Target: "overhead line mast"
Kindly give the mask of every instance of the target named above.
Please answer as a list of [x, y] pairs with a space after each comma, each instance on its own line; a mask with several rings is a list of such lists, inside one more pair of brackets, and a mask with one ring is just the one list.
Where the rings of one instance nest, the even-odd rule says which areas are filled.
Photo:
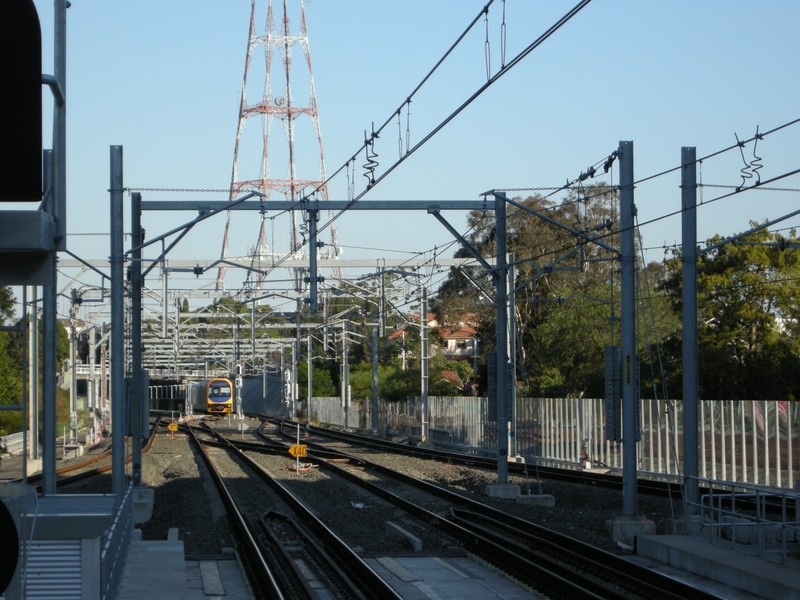
[[[242, 193], [253, 191], [261, 193], [267, 206], [273, 190], [292, 202], [298, 202], [310, 190], [316, 190], [318, 199], [328, 200], [324, 155], [312, 70], [303, 0], [300, 1], [300, 24], [298, 36], [290, 35], [290, 21], [287, 9], [287, 0], [283, 0], [283, 15], [279, 34], [276, 27], [271, 0], [268, 1], [266, 35], [256, 35], [255, 18], [256, 0], [251, 0], [250, 24], [233, 161], [229, 200], [233, 201]], [[297, 173], [295, 139], [295, 121], [300, 118], [308, 118], [314, 130], [319, 148], [319, 165], [317, 178], [299, 178]], [[261, 117], [261, 156], [258, 177], [251, 178], [241, 177], [239, 161], [242, 136], [248, 120], [254, 117]], [[294, 103], [291, 86], [291, 51], [294, 44], [300, 44], [308, 71], [309, 89], [308, 106], [300, 106]], [[277, 156], [269, 157], [269, 135], [274, 117], [282, 121], [288, 153], [283, 180], [272, 176]], [[265, 67], [263, 95], [260, 101], [254, 104], [247, 103], [247, 82], [254, 50], [260, 45], [264, 47]], [[275, 262], [275, 239], [271, 240], [274, 251], [268, 252], [265, 210], [261, 215], [260, 229], [257, 244], [250, 254], [253, 263]], [[271, 87], [271, 74], [273, 58], [276, 48], [281, 57], [285, 83], [283, 95], [273, 95]], [[290, 210], [290, 254], [296, 253], [305, 245], [298, 232], [297, 210]], [[226, 218], [221, 255], [222, 260], [227, 258], [231, 211]], [[264, 279], [264, 274], [248, 277], [245, 287], [252, 291], [260, 289]], [[301, 292], [304, 286], [302, 271], [296, 270], [294, 276], [295, 291]], [[337, 255], [335, 231], [331, 225], [330, 234], [330, 258]], [[218, 269], [216, 285], [217, 292], [224, 287], [225, 267]], [[341, 278], [340, 269], [334, 269], [334, 277]], [[317, 252], [317, 248], [309, 248], [308, 252]], [[301, 224], [301, 232], [307, 228]]]

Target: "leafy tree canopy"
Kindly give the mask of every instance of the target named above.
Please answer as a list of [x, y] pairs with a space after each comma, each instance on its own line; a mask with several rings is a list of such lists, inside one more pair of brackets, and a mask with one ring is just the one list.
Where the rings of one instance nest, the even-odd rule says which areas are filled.
[[[779, 399], [794, 398], [800, 389], [800, 345], [798, 316], [800, 311], [800, 252], [788, 245], [798, 243], [793, 230], [788, 239], [764, 229], [701, 255], [697, 265], [699, 371], [702, 397], [709, 399]], [[682, 310], [682, 284], [680, 255], [676, 254], [667, 264], [668, 273], [660, 287], [671, 301], [676, 312]], [[667, 348], [676, 367], [676, 375], [680, 375], [680, 336], [668, 340]], [[717, 236], [707, 241], [707, 247], [717, 244], [723, 238]], [[680, 389], [676, 380], [672, 387]]]

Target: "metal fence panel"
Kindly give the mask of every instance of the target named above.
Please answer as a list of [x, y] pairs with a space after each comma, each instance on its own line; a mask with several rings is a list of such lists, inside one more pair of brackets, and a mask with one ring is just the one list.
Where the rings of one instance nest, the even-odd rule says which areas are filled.
[[[789, 489], [795, 486], [794, 468], [798, 463], [798, 420], [800, 416], [796, 403], [784, 401], [706, 401], [700, 403], [700, 473], [702, 477]], [[518, 398], [516, 431], [516, 455], [530, 461], [574, 468], [622, 468], [622, 444], [606, 438], [606, 416], [603, 399], [571, 398]], [[430, 439], [435, 443], [473, 453], [496, 455], [497, 427], [486, 397], [428, 397]], [[682, 401], [641, 400], [638, 416], [641, 437], [637, 447], [637, 469], [656, 477], [675, 480], [682, 474]], [[419, 439], [421, 435], [421, 397], [395, 402], [378, 401], [378, 423], [380, 432], [390, 431], [393, 436]], [[345, 414], [339, 397], [314, 399], [312, 422], [371, 430], [371, 401], [353, 402]]]

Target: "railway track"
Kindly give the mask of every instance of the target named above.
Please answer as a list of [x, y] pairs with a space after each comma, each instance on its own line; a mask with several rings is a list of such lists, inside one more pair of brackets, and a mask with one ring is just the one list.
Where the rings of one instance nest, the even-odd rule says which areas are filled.
[[[355, 433], [310, 426], [306, 432], [316, 437], [326, 438], [349, 445], [380, 451], [434, 460], [446, 464], [455, 464], [495, 471], [497, 467], [497, 460], [462, 453], [410, 446]], [[622, 492], [622, 479], [620, 475], [594, 472], [577, 469], [567, 469], [543, 466], [527, 466], [527, 464], [508, 462], [508, 473], [528, 478], [532, 477], [613, 490]], [[771, 497], [765, 488], [758, 503], [741, 494], [737, 496], [736, 503], [740, 510], [754, 512], [764, 510], [768, 515], [780, 516], [783, 510], [796, 511], [795, 503], [790, 501], [786, 507], [779, 496]], [[667, 498], [677, 501], [683, 501], [681, 484], [675, 482], [655, 479], [639, 478], [637, 482], [637, 493], [654, 497]], [[702, 496], [709, 495], [711, 491], [706, 487], [701, 486], [698, 493]], [[718, 501], [727, 509], [732, 509], [731, 504], [718, 496]], [[280, 422], [280, 419], [272, 419], [272, 422]]]
[[[339, 598], [344, 599], [401, 598], [289, 490], [243, 451], [236, 442], [222, 438], [208, 428], [185, 427], [197, 444], [236, 526], [237, 533], [246, 550], [245, 566], [249, 569], [251, 582], [263, 598]], [[247, 478], [224, 477], [217, 466], [221, 460], [236, 461]], [[262, 492], [253, 494], [253, 480], [261, 480], [265, 485]], [[204, 445], [224, 451], [224, 457], [217, 452], [207, 452]], [[251, 500], [255, 497], [259, 499], [256, 507]]]
[[[310, 426], [307, 431], [316, 436], [386, 452], [390, 452], [431, 459], [443, 462], [493, 470], [497, 468], [497, 460], [457, 452], [411, 446], [360, 434]], [[528, 475], [583, 485], [621, 490], [622, 483], [619, 475], [543, 466], [532, 466], [521, 463], [508, 462], [509, 473], [523, 476]], [[666, 481], [645, 479], [638, 479], [637, 486], [639, 493], [662, 497], [681, 498], [681, 489], [678, 484]]]
[[[307, 460], [324, 468], [326, 472], [346, 480], [400, 509], [421, 525], [460, 545], [470, 554], [546, 597], [627, 599], [634, 598], [717, 598], [694, 587], [638, 566], [622, 558], [502, 512], [430, 483], [419, 480], [358, 457], [305, 440], [310, 450]], [[268, 431], [273, 427], [265, 424], [261, 431], [263, 444], [260, 452], [285, 454], [296, 435], [296, 425], [291, 424], [288, 431]], [[253, 451], [258, 449], [258, 443], [231, 442]]]
[[[103, 451], [88, 457], [84, 460], [65, 465], [56, 470], [56, 487], [62, 487], [111, 471], [112, 467], [111, 462], [112, 449], [110, 446]], [[163, 417], [157, 416], [151, 426], [149, 439], [142, 448], [143, 454], [148, 452], [152, 447], [157, 433], [163, 422]], [[35, 473], [27, 477], [27, 483], [41, 493], [41, 485], [42, 473]], [[125, 461], [125, 465], [131, 462], [132, 457], [128, 456]], [[100, 465], [96, 463], [105, 463]]]

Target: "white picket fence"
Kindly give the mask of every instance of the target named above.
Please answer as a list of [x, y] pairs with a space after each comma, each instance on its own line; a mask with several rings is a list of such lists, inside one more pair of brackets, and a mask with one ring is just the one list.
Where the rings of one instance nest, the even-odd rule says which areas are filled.
[[[800, 461], [798, 457], [798, 406], [792, 401], [702, 401], [700, 405], [699, 475], [703, 478], [793, 489]], [[518, 402], [516, 425], [510, 445], [511, 453], [536, 462], [576, 468], [594, 466], [622, 469], [622, 444], [605, 439], [605, 417], [603, 399], [520, 398]], [[474, 453], [497, 456], [497, 424], [490, 419], [488, 398], [483, 397], [429, 397], [429, 439], [437, 444]], [[682, 405], [681, 401], [642, 400], [640, 415], [640, 439], [638, 445], [638, 470], [668, 479], [677, 478], [682, 472]], [[311, 422], [367, 430], [371, 429], [371, 401], [355, 402], [345, 411], [338, 398], [312, 398]], [[378, 427], [383, 434], [388, 426], [394, 436], [420, 437], [422, 419], [420, 398], [410, 398], [400, 402], [379, 402]]]

